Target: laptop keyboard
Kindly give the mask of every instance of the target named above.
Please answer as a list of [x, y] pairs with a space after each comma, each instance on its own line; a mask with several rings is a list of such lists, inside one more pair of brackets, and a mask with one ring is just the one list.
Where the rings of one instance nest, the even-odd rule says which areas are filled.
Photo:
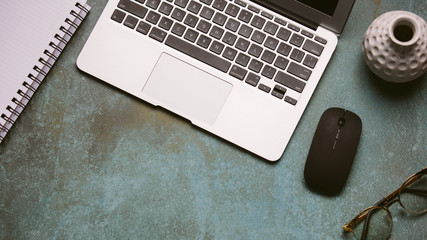
[[[112, 15], [111, 19], [127, 27], [188, 55], [236, 78], [273, 96], [293, 105], [297, 104], [297, 96], [302, 93], [307, 82], [326, 44], [325, 40], [297, 26], [288, 23], [239, 0], [232, 1], [224, 0], [202, 0], [198, 1], [182, 0], [121, 0]], [[262, 84], [261, 77], [274, 81], [274, 84]], [[295, 94], [289, 94], [292, 90]]]

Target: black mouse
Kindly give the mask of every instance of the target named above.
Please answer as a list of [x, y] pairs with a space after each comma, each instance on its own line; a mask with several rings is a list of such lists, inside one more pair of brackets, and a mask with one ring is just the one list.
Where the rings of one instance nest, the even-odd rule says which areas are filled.
[[355, 156], [360, 138], [362, 127], [362, 122], [359, 116], [350, 111], [339, 108], [328, 108], [322, 115], [320, 119], [315, 133], [312, 142], [308, 155], [304, 171], [304, 176], [306, 183], [310, 189], [326, 195], [336, 195], [340, 193], [346, 182], [352, 166]]

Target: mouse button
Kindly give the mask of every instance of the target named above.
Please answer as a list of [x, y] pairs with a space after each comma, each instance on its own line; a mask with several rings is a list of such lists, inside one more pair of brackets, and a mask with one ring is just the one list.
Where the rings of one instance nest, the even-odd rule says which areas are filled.
[[357, 144], [361, 134], [362, 128], [362, 124], [360, 118], [356, 115], [351, 116], [353, 117], [346, 117], [346, 122], [344, 127], [340, 129], [340, 138], [347, 139], [350, 141], [354, 141], [357, 147]]
[[341, 117], [342, 115], [343, 114], [339, 111], [334, 109], [329, 109], [325, 111], [321, 117], [318, 124], [318, 129], [322, 129], [326, 132], [336, 131], [337, 127], [337, 119]]
[[362, 122], [359, 116], [356, 114], [350, 111], [346, 111], [346, 112], [344, 117], [347, 123], [348, 121], [350, 125], [351, 124], [352, 127], [360, 128], [361, 129]]
[[337, 119], [343, 116], [345, 111], [344, 109], [338, 108], [330, 108], [324, 111], [326, 112], [323, 113], [321, 118], [326, 118], [330, 120], [331, 121], [335, 121], [335, 119]]
[[344, 127], [345, 126], [345, 122], [346, 122], [345, 118], [341, 117], [338, 119], [338, 123], [337, 123], [339, 127]]

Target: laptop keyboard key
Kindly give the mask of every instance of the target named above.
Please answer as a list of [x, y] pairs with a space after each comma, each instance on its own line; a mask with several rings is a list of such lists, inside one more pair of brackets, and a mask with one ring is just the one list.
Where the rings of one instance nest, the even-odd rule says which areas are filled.
[[175, 0], [174, 3], [174, 4], [183, 8], [185, 8], [188, 2], [188, 0]]
[[147, 0], [146, 5], [151, 8], [153, 9], [157, 9], [157, 8], [159, 5], [160, 4], [160, 0]]
[[217, 54], [221, 54], [222, 51], [225, 45], [217, 41], [214, 41], [209, 49], [211, 51]]
[[236, 48], [237, 48], [242, 51], [244, 52], [248, 49], [250, 42], [248, 40], [241, 38], [239, 38], [236, 44]]
[[113, 13], [111, 17], [111, 19], [117, 22], [122, 23], [122, 22], [124, 19], [126, 15], [125, 13], [117, 9], [113, 12]]
[[253, 71], [257, 73], [259, 73], [260, 72], [262, 67], [263, 67], [263, 63], [255, 59], [252, 59], [250, 63], [248, 68]]
[[191, 12], [195, 14], [198, 14], [202, 6], [201, 4], [195, 1], [191, 1], [188, 6], [187, 9]]
[[267, 35], [263, 33], [257, 30], [256, 30], [252, 36], [251, 39], [252, 40], [260, 44], [262, 44], [262, 43], [264, 40], [266, 36]]
[[307, 54], [303, 62], [304, 65], [309, 67], [313, 69], [315, 66], [318, 60], [317, 58], [308, 54]]
[[186, 13], [181, 9], [177, 8], [176, 7], [173, 11], [171, 17], [172, 15], [172, 18], [178, 21], [182, 21], [184, 18]]
[[279, 71], [276, 76], [274, 80], [275, 81], [283, 85], [300, 93], [302, 92], [305, 86], [305, 83], [295, 78], [290, 75]]
[[153, 24], [157, 24], [157, 22], [158, 22], [160, 18], [160, 14], [153, 11], [150, 11], [148, 15], [147, 16], [146, 20], [151, 23]]
[[288, 96], [286, 96], [285, 99], [285, 101], [293, 105], [296, 105], [297, 104], [297, 100], [294, 99]]
[[291, 52], [290, 58], [298, 62], [302, 62], [301, 61], [303, 58], [305, 54], [305, 53], [297, 49], [293, 49], [292, 54]]
[[283, 70], [285, 70], [285, 69], [287, 66], [289, 62], [289, 60], [280, 56], [279, 55], [276, 59], [275, 64], [274, 62], [274, 66], [275, 66]]
[[287, 89], [279, 85], [275, 85], [271, 94], [276, 97], [280, 99], [283, 99], [285, 92], [286, 94]]
[[124, 25], [132, 29], [134, 29], [137, 23], [138, 23], [138, 19], [130, 15], [128, 15], [125, 20]]
[[201, 10], [200, 16], [208, 20], [210, 20], [212, 17], [214, 13], [214, 10], [210, 8], [205, 6], [204, 8], [203, 6], [202, 12]]
[[243, 7], [246, 7], [248, 5], [246, 3], [240, 0], [235, 0], [234, 2], [239, 5]]
[[264, 28], [264, 31], [272, 35], [275, 35], [277, 31], [278, 27], [278, 25], [274, 23], [270, 22], [267, 22], [267, 23]]
[[185, 39], [191, 42], [195, 42], [199, 34], [199, 33], [195, 31], [192, 29], [188, 29], [184, 36]]
[[247, 72], [248, 71], [236, 65], [233, 65], [230, 71], [230, 75], [240, 80], [243, 80], [245, 77]]
[[328, 41], [324, 39], [317, 36], [314, 38], [314, 39], [320, 43], [322, 44], [326, 44], [327, 42]]
[[213, 0], [201, 0], [199, 1], [205, 4], [210, 5], [211, 4]]
[[237, 50], [233, 49], [229, 47], [226, 47], [225, 51], [224, 49], [223, 57], [224, 57], [228, 59], [231, 61], [233, 61], [234, 60], [236, 55], [237, 55]]
[[224, 10], [226, 5], [227, 5], [227, 1], [225, 0], [215, 0], [213, 4], [212, 3], [212, 7], [221, 11], [223, 11]]
[[166, 32], [155, 27], [153, 27], [151, 31], [149, 36], [154, 39], [160, 42], [164, 42], [163, 41], [165, 38], [167, 34]]
[[242, 24], [242, 25], [239, 30], [238, 34], [247, 38], [249, 38], [249, 37], [251, 34], [253, 30], [252, 28], [246, 25]]
[[289, 66], [287, 71], [292, 74], [298, 77], [299, 77], [304, 80], [308, 80], [312, 72], [312, 71], [304, 67], [299, 65], [292, 62]]
[[240, 13], [238, 17], [238, 19], [246, 23], [249, 23], [253, 15], [252, 13], [248, 11], [243, 9]]
[[129, 0], [122, 0], [118, 3], [118, 7], [141, 18], [144, 18], [148, 10], [148, 9], [136, 3]]
[[273, 67], [266, 65], [265, 66], [261, 73], [262, 75], [270, 79], [272, 79], [273, 78], [275, 73], [276, 73], [276, 71]]
[[276, 17], [274, 20], [274, 22], [275, 22], [284, 26], [286, 26], [287, 22], [284, 20]]
[[159, 23], [159, 27], [164, 28], [162, 29], [168, 30], [172, 27], [173, 21], [170, 19], [166, 17], [162, 17], [162, 18]]
[[289, 30], [282, 27], [281, 27], [278, 32], [277, 35], [278, 38], [282, 40], [287, 41], [289, 38], [291, 34], [291, 30], [290, 32]]
[[261, 83], [260, 85], [259, 83], [258, 89], [259, 89], [267, 93], [269, 93], [271, 89], [271, 88]]
[[187, 25], [191, 27], [195, 27], [199, 19], [197, 19], [199, 18], [191, 14], [188, 14], [185, 19], [184, 22]]
[[277, 46], [279, 43], [280, 42], [276, 39], [270, 36], [266, 39], [264, 46], [272, 50], [275, 50]]
[[265, 50], [263, 54], [262, 55], [261, 59], [266, 62], [271, 64], [274, 60], [276, 56], [277, 55], [272, 52], [268, 50]]
[[236, 17], [239, 11], [240, 11], [240, 7], [237, 6], [233, 4], [229, 4], [226, 9], [225, 12], [227, 14], [233, 17]]
[[317, 56], [320, 56], [324, 48], [324, 47], [319, 44], [316, 43], [310, 40], [306, 40], [306, 42], [304, 44], [303, 49]]
[[213, 26], [209, 34], [211, 36], [219, 40], [220, 39], [221, 39], [224, 32], [224, 30], [216, 26]]
[[148, 34], [151, 27], [151, 25], [145, 22], [141, 21], [140, 22], [137, 27], [136, 30], [141, 33], [145, 35], [147, 35]]
[[249, 49], [248, 53], [253, 56], [255, 57], [259, 57], [261, 54], [263, 50], [263, 48], [262, 47], [255, 44], [252, 44], [250, 48]]
[[222, 40], [223, 42], [228, 44], [232, 46], [232, 44], [233, 46], [237, 38], [237, 36], [229, 32], [226, 32]]
[[265, 19], [258, 16], [255, 16], [252, 21], [251, 24], [253, 26], [259, 29], [262, 29], [266, 21]]
[[212, 40], [212, 39], [204, 35], [201, 35], [198, 40], [197, 43], [200, 46], [204, 48], [208, 48], [209, 45]]
[[301, 34], [309, 38], [313, 38], [314, 35], [311, 33], [305, 30], [303, 30], [302, 29]]
[[224, 15], [218, 12], [217, 12], [214, 17], [213, 20], [213, 22], [221, 26], [223, 26], [225, 23], [227, 19], [227, 16]]
[[172, 12], [173, 6], [170, 4], [166, 2], [163, 2], [160, 6], [159, 11], [164, 14], [167, 15], [168, 15]]
[[198, 30], [204, 33], [208, 33], [210, 29], [212, 24], [202, 19], [201, 21], [200, 19], [199, 25], [198, 23], [197, 30]]
[[171, 33], [177, 34], [175, 35], [181, 36], [183, 35], [186, 29], [186, 27], [185, 26], [181, 24], [176, 22], [173, 27], [171, 31], [173, 32]]
[[227, 72], [229, 69], [231, 64], [228, 61], [223, 59], [196, 46], [192, 44], [178, 38], [170, 34], [166, 39], [165, 44], [177, 50], [182, 52], [203, 62], [223, 72]]
[[288, 24], [288, 28], [289, 28], [294, 31], [299, 32], [300, 30], [300, 28], [294, 25], [290, 24]]
[[300, 47], [302, 44], [305, 38], [302, 36], [298, 34], [294, 33], [291, 38], [289, 42], [294, 45], [298, 47]]
[[231, 31], [236, 32], [240, 24], [239, 22], [235, 20], [230, 18], [227, 22], [226, 26], [225, 27]]
[[259, 81], [260, 81], [260, 77], [257, 75], [253, 73], [249, 73], [245, 81], [247, 83], [252, 86], [256, 87]]
[[250, 59], [250, 57], [242, 53], [239, 53], [237, 57], [236, 62], [237, 63], [242, 66], [245, 67], [246, 67]]
[[281, 54], [285, 56], [288, 56], [289, 54], [292, 49], [293, 48], [289, 45], [282, 42], [283, 43], [280, 43], [278, 48], [277, 51]]

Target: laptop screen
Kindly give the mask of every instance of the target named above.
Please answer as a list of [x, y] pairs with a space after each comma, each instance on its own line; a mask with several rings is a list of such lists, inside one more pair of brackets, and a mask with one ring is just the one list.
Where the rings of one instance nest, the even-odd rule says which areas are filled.
[[317, 10], [326, 14], [330, 16], [333, 16], [334, 13], [338, 3], [338, 0], [319, 1], [320, 0], [296, 0]]
[[355, 0], [251, 0], [283, 15], [291, 18], [305, 25], [316, 27], [320, 25], [338, 34], [342, 32], [344, 26], [352, 8]]

